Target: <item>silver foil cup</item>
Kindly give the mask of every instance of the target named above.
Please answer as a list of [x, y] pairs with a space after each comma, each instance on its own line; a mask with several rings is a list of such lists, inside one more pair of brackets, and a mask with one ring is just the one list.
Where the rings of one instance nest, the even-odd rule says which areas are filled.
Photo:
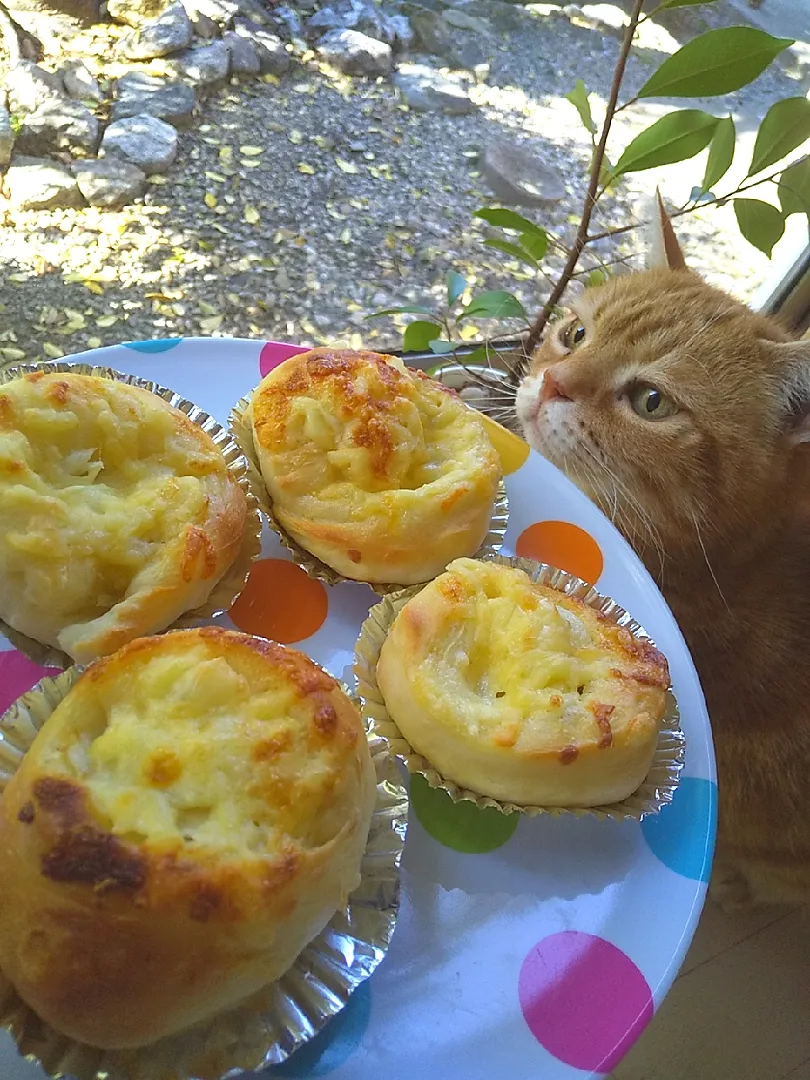
[[[0, 1027], [10, 1032], [21, 1054], [54, 1078], [69, 1080], [234, 1080], [243, 1072], [281, 1063], [315, 1036], [346, 1005], [353, 991], [372, 974], [387, 952], [399, 909], [399, 866], [407, 829], [408, 798], [402, 775], [383, 738], [369, 730], [368, 739], [377, 778], [377, 796], [361, 871], [361, 882], [344, 907], [303, 951], [284, 975], [231, 1010], [190, 1029], [136, 1050], [105, 1051], [74, 1041], [46, 1024], [22, 1001], [0, 970]], [[18, 767], [42, 725], [78, 679], [83, 669], [76, 666], [42, 681], [19, 698], [0, 719], [0, 794]]]
[[[282, 543], [291, 554], [294, 562], [310, 576], [330, 585], [357, 580], [343, 576], [304, 548], [286, 532], [275, 517], [270, 497], [261, 472], [248, 411], [252, 397], [252, 393], [239, 400], [232, 410], [229, 419], [229, 427], [249, 465], [249, 473], [254, 493], [273, 530], [277, 533]], [[475, 557], [495, 554], [501, 549], [508, 524], [508, 500], [504, 482], [502, 478], [498, 487], [489, 530]], [[387, 584], [364, 582], [380, 596], [399, 591], [404, 587], [400, 584]]]
[[[646, 779], [633, 794], [621, 802], [587, 807], [550, 807], [521, 805], [497, 800], [462, 787], [447, 779], [410, 745], [388, 712], [375, 674], [382, 645], [397, 614], [426, 585], [417, 585], [385, 597], [372, 609], [363, 625], [356, 645], [354, 670], [364, 718], [372, 730], [386, 739], [392, 753], [403, 758], [409, 772], [423, 775], [430, 786], [444, 789], [455, 802], [470, 801], [483, 808], [494, 808], [504, 813], [519, 812], [533, 817], [539, 814], [589, 816], [605, 819], [640, 821], [671, 802], [678, 784], [685, 757], [685, 737], [681, 729], [677, 703], [671, 689], [667, 693], [667, 708], [660, 727], [657, 747]], [[496, 556], [489, 560], [526, 571], [532, 581], [551, 587], [570, 597], [580, 600], [641, 640], [652, 642], [644, 628], [613, 600], [603, 596], [587, 583], [564, 571], [526, 559]]]
[[[30, 373], [39, 372], [87, 375], [124, 383], [141, 388], [159, 397], [182, 412], [197, 426], [207, 433], [223, 456], [232, 476], [246, 495], [248, 507], [243, 543], [236, 559], [214, 587], [205, 604], [185, 613], [166, 629], [192, 627], [226, 612], [245, 587], [253, 562], [261, 553], [262, 518], [249, 476], [249, 466], [239, 446], [226, 428], [192, 402], [153, 381], [122, 373], [108, 367], [64, 361], [22, 364], [0, 371], [0, 387]], [[67, 668], [73, 664], [73, 660], [59, 649], [23, 635], [0, 620], [0, 632], [21, 652], [35, 662], [47, 667]]]

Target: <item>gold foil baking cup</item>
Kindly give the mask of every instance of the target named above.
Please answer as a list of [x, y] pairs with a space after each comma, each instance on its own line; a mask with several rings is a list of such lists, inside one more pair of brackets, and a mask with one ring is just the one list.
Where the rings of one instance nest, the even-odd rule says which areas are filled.
[[[310, 576], [330, 585], [359, 580], [343, 576], [304, 548], [281, 526], [274, 514], [271, 499], [262, 475], [248, 413], [252, 397], [252, 393], [239, 400], [232, 410], [229, 419], [229, 428], [248, 463], [253, 492], [272, 529], [292, 556], [294, 562]], [[474, 557], [478, 558], [495, 554], [501, 550], [508, 523], [508, 499], [505, 484], [501, 478], [497, 491], [488, 533]], [[379, 595], [386, 595], [402, 590], [403, 584], [363, 582]]]
[[[0, 371], [0, 386], [37, 371], [88, 375], [120, 382], [147, 390], [181, 411], [196, 425], [207, 433], [223, 456], [232, 476], [246, 495], [248, 507], [243, 543], [235, 560], [216, 584], [204, 604], [183, 614], [166, 629], [193, 627], [228, 611], [245, 586], [253, 562], [261, 553], [262, 518], [248, 473], [248, 464], [238, 444], [226, 428], [192, 402], [153, 381], [122, 373], [108, 367], [65, 361], [21, 364]], [[39, 665], [64, 669], [75, 662], [59, 649], [23, 635], [0, 620], [0, 632], [21, 652]]]
[[[105, 1051], [74, 1041], [46, 1024], [24, 1003], [0, 970], [0, 1028], [9, 1031], [21, 1055], [57, 1080], [234, 1080], [244, 1071], [280, 1064], [315, 1036], [348, 1002], [353, 991], [372, 974], [386, 954], [395, 927], [400, 897], [399, 867], [407, 829], [408, 797], [402, 774], [384, 739], [369, 728], [368, 740], [377, 778], [377, 796], [361, 871], [361, 882], [344, 907], [303, 951], [284, 975], [231, 1010], [180, 1033], [136, 1050]], [[15, 772], [42, 725], [78, 679], [83, 669], [77, 666], [45, 679], [19, 698], [0, 719], [0, 794]]]
[[[639, 821], [671, 802], [678, 784], [685, 757], [685, 737], [680, 726], [678, 706], [671, 688], [667, 693], [667, 703], [653, 760], [645, 780], [633, 794], [621, 802], [589, 807], [556, 807], [530, 806], [497, 800], [462, 787], [444, 777], [410, 745], [388, 712], [376, 676], [377, 663], [383, 643], [397, 614], [426, 585], [417, 585], [385, 597], [372, 609], [362, 627], [356, 646], [354, 671], [364, 719], [371, 729], [386, 739], [392, 753], [403, 758], [409, 772], [423, 775], [430, 786], [444, 789], [455, 802], [470, 801], [483, 808], [492, 807], [504, 813], [518, 812], [531, 816], [546, 814], [557, 816], [568, 814], [618, 820], [630, 819]], [[490, 555], [489, 560], [526, 571], [532, 581], [549, 586], [588, 605], [641, 640], [652, 642], [644, 628], [613, 600], [598, 593], [592, 586], [564, 571], [526, 559]]]

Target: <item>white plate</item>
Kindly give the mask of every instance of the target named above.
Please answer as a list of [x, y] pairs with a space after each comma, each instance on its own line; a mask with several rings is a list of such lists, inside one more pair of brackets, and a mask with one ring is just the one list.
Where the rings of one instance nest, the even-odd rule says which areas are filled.
[[[570, 1080], [607, 1073], [634, 1041], [670, 987], [691, 941], [705, 896], [715, 833], [716, 785], [709, 723], [696, 672], [676, 623], [646, 570], [607, 519], [556, 469], [511, 437], [504, 436], [517, 468], [506, 477], [511, 513], [503, 554], [512, 554], [527, 529], [553, 536], [575, 527], [563, 550], [577, 552], [576, 538], [604, 561], [596, 586], [627, 609], [647, 630], [668, 658], [687, 742], [686, 765], [673, 805], [640, 824], [543, 817], [516, 821], [463, 804], [459, 808], [417, 786], [412, 789], [413, 812], [404, 856], [399, 924], [386, 960], [337, 1018], [289, 1062], [262, 1075], [360, 1080], [411, 1080]], [[75, 357], [162, 382], [225, 422], [231, 405], [256, 385], [262, 372], [297, 349], [255, 341], [217, 339], [189, 339], [104, 348]], [[349, 675], [355, 636], [375, 596], [366, 586], [346, 584], [327, 590], [328, 614], [318, 630], [295, 644], [339, 678]], [[0, 712], [8, 695], [31, 686], [42, 670], [0, 651]], [[20, 1059], [5, 1035], [0, 1043], [0, 1075], [6, 1080], [36, 1080], [44, 1074]], [[290, 562], [286, 549], [266, 530], [263, 558]]]

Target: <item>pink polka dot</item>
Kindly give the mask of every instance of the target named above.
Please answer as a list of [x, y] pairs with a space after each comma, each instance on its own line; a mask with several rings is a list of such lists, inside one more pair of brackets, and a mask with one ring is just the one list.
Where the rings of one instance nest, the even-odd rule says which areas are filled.
[[641, 971], [621, 950], [602, 938], [579, 931], [567, 931], [548, 936], [532, 948], [523, 963], [519, 977], [518, 994], [523, 1015], [532, 1033], [548, 1052], [564, 1063], [583, 1070], [610, 1072], [630, 1049], [652, 1017], [654, 1009], [651, 991]]
[[43, 667], [34, 663], [22, 654], [16, 651], [2, 651], [0, 655], [0, 714], [4, 713], [19, 696], [29, 690], [41, 679], [46, 676], [58, 674], [60, 669]]
[[272, 370], [291, 356], [310, 350], [304, 347], [285, 343], [267, 342], [261, 350], [259, 366], [262, 379]]

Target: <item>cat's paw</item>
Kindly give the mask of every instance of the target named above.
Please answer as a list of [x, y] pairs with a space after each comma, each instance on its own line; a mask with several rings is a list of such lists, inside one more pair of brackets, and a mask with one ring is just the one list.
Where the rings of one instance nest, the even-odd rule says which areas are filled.
[[748, 912], [756, 906], [748, 880], [736, 867], [725, 864], [716, 864], [709, 885], [709, 896], [727, 915], [736, 915]]

